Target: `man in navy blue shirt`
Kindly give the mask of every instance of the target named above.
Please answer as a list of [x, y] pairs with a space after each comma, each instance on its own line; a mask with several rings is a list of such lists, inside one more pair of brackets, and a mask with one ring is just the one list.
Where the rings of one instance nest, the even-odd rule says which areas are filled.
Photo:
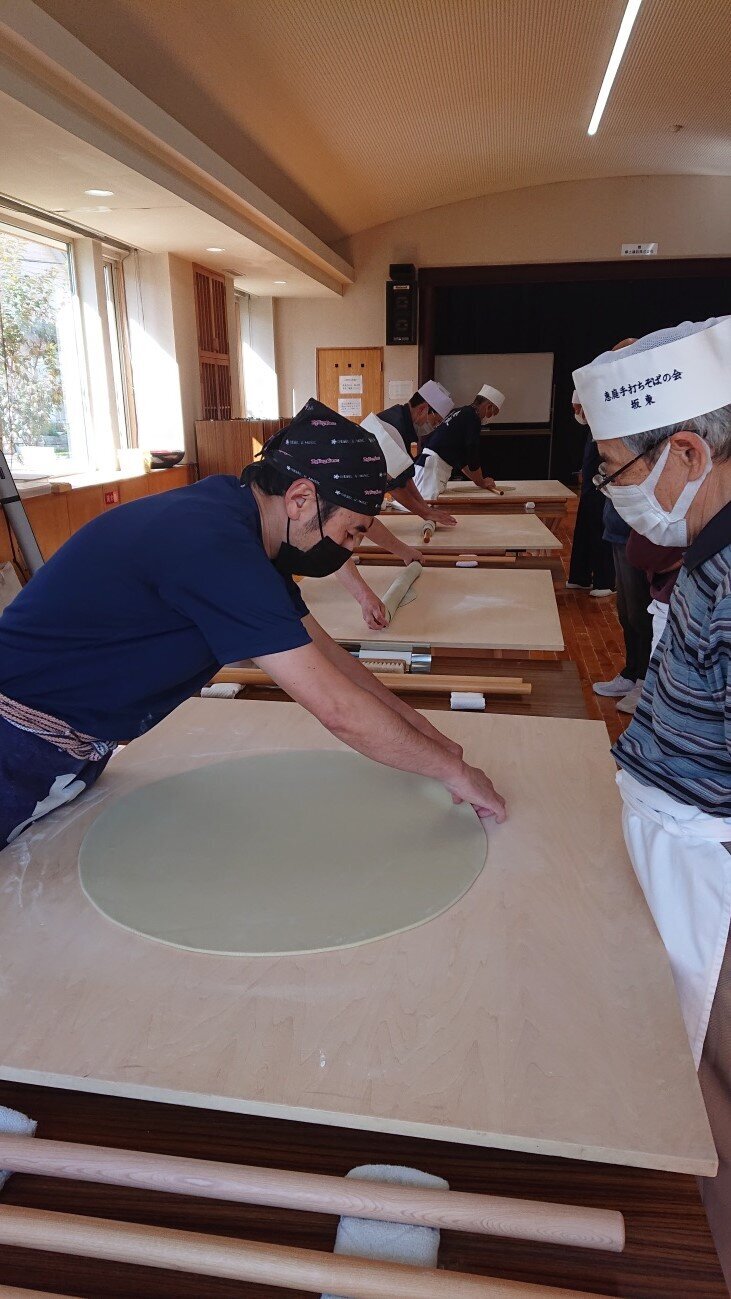
[[381, 508], [386, 482], [385, 459], [374, 436], [311, 399], [292, 423], [266, 445], [261, 463], [248, 467], [243, 478], [214, 476], [192, 486], [134, 502], [100, 516], [76, 533], [29, 582], [0, 618], [0, 847], [16, 837], [26, 826], [94, 784], [117, 743], [143, 734], [209, 680], [223, 663], [251, 658], [341, 740], [375, 760], [441, 780], [456, 797], [503, 819], [504, 805], [484, 773], [463, 763], [461, 751], [336, 644], [309, 614], [292, 576], [325, 576], [345, 564]]
[[426, 501], [436, 501], [445, 488], [455, 470], [462, 472], [480, 488], [495, 489], [495, 480], [483, 474], [481, 461], [482, 451], [481, 430], [484, 424], [498, 414], [504, 400], [504, 395], [486, 383], [470, 404], [455, 408], [447, 417], [428, 437], [416, 462], [415, 487]]
[[396, 430], [402, 440], [407, 453], [412, 456], [412, 445], [421, 443], [453, 409], [454, 403], [450, 394], [442, 385], [433, 380], [428, 380], [415, 392], [407, 403], [395, 405], [379, 413], [378, 418]]

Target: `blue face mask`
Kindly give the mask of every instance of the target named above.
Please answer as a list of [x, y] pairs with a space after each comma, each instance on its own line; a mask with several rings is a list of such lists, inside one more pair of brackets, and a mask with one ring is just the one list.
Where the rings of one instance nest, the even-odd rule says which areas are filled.
[[341, 546], [332, 539], [324, 535], [318, 498], [316, 498], [318, 523], [320, 532], [320, 540], [312, 547], [305, 551], [291, 544], [289, 540], [290, 522], [288, 518], [286, 540], [281, 546], [273, 562], [278, 571], [286, 576], [321, 577], [327, 576], [339, 570], [351, 557], [351, 552], [347, 547]]

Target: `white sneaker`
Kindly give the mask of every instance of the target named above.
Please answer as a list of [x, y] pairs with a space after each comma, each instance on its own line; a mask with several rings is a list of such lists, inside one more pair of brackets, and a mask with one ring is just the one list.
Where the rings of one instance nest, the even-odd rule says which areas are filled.
[[595, 693], [601, 696], [617, 698], [622, 698], [630, 693], [635, 688], [635, 682], [619, 674], [609, 681], [599, 682], [593, 683], [592, 688]]
[[590, 590], [590, 596], [595, 597], [603, 597], [612, 595], [614, 593], [611, 588], [594, 588]]
[[644, 685], [644, 679], [638, 679], [631, 691], [617, 703], [617, 711], [631, 715], [634, 713], [641, 696]]
[[588, 591], [590, 588], [589, 584], [583, 584], [572, 582], [567, 581], [565, 585], [567, 590], [579, 590]]

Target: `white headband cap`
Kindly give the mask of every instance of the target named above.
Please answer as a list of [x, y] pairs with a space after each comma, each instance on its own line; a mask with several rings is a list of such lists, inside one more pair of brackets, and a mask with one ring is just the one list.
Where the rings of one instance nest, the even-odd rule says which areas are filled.
[[580, 424], [586, 426], [588, 422], [584, 413], [576, 390], [574, 390], [572, 395], [571, 402], [575, 419]]
[[411, 458], [406, 452], [402, 441], [397, 431], [390, 425], [380, 420], [376, 414], [371, 411], [361, 422], [361, 427], [366, 429], [376, 437], [386, 462], [387, 477], [392, 480], [414, 466]]
[[444, 419], [448, 416], [454, 407], [454, 402], [450, 393], [441, 384], [434, 380], [428, 380], [418, 388], [418, 392], [428, 404], [434, 410]]
[[478, 396], [489, 400], [500, 410], [505, 400], [505, 395], [497, 389], [486, 383], [479, 391]]
[[573, 372], [579, 400], [596, 441], [625, 437], [695, 418], [731, 403], [731, 315], [699, 322], [685, 322], [675, 327], [656, 331], [617, 351], [604, 352], [588, 365]]

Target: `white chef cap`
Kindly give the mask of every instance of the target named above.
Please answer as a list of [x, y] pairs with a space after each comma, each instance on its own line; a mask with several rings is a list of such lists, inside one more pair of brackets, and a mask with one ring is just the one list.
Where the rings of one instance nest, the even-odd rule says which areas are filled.
[[413, 470], [413, 461], [405, 450], [403, 442], [396, 429], [384, 421], [380, 420], [376, 414], [372, 412], [361, 420], [360, 428], [364, 428], [375, 436], [386, 461], [386, 468], [388, 479], [392, 481], [408, 470]]
[[444, 420], [454, 407], [454, 402], [450, 393], [439, 382], [432, 380], [427, 380], [419, 387], [418, 392], [433, 410], [437, 412]]
[[572, 395], [571, 402], [575, 419], [579, 424], [586, 426], [587, 424], [587, 420], [582, 407], [576, 390], [574, 390]]
[[486, 383], [479, 391], [478, 396], [489, 400], [500, 410], [505, 400], [505, 395], [497, 389]]
[[678, 423], [712, 411], [731, 403], [731, 315], [699, 322], [685, 322], [675, 327], [656, 331], [616, 351], [604, 352], [588, 365], [573, 372], [579, 400], [596, 440], [624, 437]]

